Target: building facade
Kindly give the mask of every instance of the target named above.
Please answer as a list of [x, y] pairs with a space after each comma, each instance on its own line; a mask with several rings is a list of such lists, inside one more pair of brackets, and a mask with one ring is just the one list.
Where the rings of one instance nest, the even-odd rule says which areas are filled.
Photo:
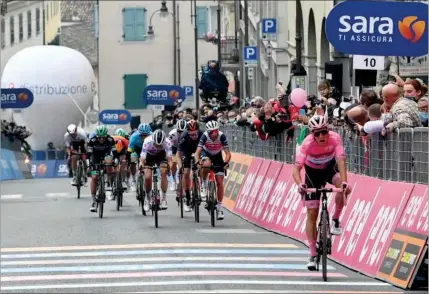
[[45, 6], [45, 10], [44, 14], [45, 18], [45, 44], [59, 45], [59, 41], [61, 22], [61, 1], [44, 1]]
[[[180, 55], [174, 51], [174, 26], [171, 14], [163, 21], [159, 14], [153, 13], [161, 8], [161, 1], [98, 1], [98, 44], [99, 66], [99, 102], [100, 110], [109, 109], [127, 109], [134, 115], [139, 116], [142, 122], [151, 121], [153, 116], [158, 114], [143, 104], [142, 96], [145, 86], [152, 84], [174, 84], [174, 54], [180, 61], [180, 85], [185, 86], [195, 86], [194, 39], [194, 26], [191, 20], [191, 6], [189, 1], [175, 1], [180, 10], [176, 14], [179, 21], [180, 38], [178, 42], [180, 46]], [[211, 1], [197, 1], [197, 19], [199, 42], [198, 40], [199, 52], [198, 65], [204, 65], [209, 59], [217, 59], [217, 49], [215, 45], [204, 40], [205, 35], [209, 32], [214, 32], [217, 26], [216, 9], [216, 3]], [[185, 102], [183, 106], [195, 106], [195, 100], [193, 96]], [[166, 1], [169, 12], [173, 12], [173, 1]], [[154, 33], [151, 37], [147, 33], [150, 23], [153, 28]]]
[[25, 48], [38, 45], [43, 45], [44, 36], [43, 31], [43, 1], [12, 1], [7, 3], [7, 13], [3, 16], [1, 16], [0, 24], [1, 30], [1, 70], [2, 72], [8, 60], [16, 53]]
[[[260, 55], [258, 65], [255, 71], [254, 78], [250, 83], [250, 93], [245, 93], [245, 96], [259, 95], [265, 98], [275, 97], [275, 86], [278, 80], [282, 80], [286, 85], [289, 81], [291, 76], [291, 64], [296, 56], [296, 16], [298, 10], [301, 18], [301, 40], [302, 63], [307, 73], [307, 93], [317, 93], [317, 86], [318, 82], [327, 78], [325, 74], [325, 63], [334, 62], [342, 66], [342, 93], [350, 94], [351, 78], [349, 74], [351, 61], [350, 57], [335, 52], [325, 36], [325, 21], [329, 12], [338, 1], [260, 1], [248, 0], [249, 46], [258, 46]], [[270, 42], [262, 40], [261, 26], [260, 22], [264, 18], [276, 18], [278, 25], [277, 42]], [[240, 22], [241, 40], [245, 46], [244, 0], [240, 2], [240, 6], [242, 18]], [[245, 91], [244, 82], [241, 90]], [[243, 75], [240, 80], [245, 80]]]

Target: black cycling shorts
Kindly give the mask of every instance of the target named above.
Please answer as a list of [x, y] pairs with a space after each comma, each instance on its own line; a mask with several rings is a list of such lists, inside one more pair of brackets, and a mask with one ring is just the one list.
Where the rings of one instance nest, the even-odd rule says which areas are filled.
[[201, 153], [201, 158], [207, 157], [208, 158], [209, 158], [212, 163], [213, 167], [214, 165], [213, 171], [214, 171], [216, 175], [222, 175], [224, 174], [224, 170], [225, 164], [223, 159], [222, 152], [216, 153], [218, 154], [212, 155], [207, 153], [203, 150]]
[[175, 155], [177, 154], [178, 148], [174, 146], [172, 146], [172, 154]]
[[[305, 172], [305, 183], [308, 188], [320, 188], [324, 186], [328, 183], [333, 184], [333, 179], [335, 175], [339, 172], [337, 164], [335, 159], [330, 161], [326, 167], [322, 169], [318, 169], [312, 168], [304, 164]], [[314, 193], [307, 193], [305, 200], [307, 201], [314, 200], [320, 200], [321, 195]]]
[[192, 158], [190, 155], [189, 157], [185, 156], [183, 157], [182, 158], [182, 164], [183, 168], [191, 168], [191, 162]]
[[[86, 153], [85, 143], [87, 142], [84, 141], [73, 141], [72, 143], [71, 141], [70, 147], [72, 151], [76, 151], [82, 153]], [[79, 150], [80, 148], [80, 152]]]
[[145, 162], [145, 166], [152, 167], [156, 164], [156, 165], [160, 166], [161, 163], [166, 163], [167, 161], [166, 153], [165, 150], [162, 150], [162, 151], [156, 154], [147, 154]]
[[[106, 153], [102, 152], [93, 152], [91, 158], [91, 164], [93, 165], [97, 165], [101, 164], [106, 156]], [[94, 166], [93, 168], [95, 168]]]

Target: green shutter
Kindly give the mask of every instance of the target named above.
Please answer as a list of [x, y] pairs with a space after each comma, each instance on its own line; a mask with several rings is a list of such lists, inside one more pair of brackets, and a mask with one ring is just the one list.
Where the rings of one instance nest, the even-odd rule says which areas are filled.
[[135, 13], [134, 8], [124, 8], [123, 11], [123, 37], [124, 41], [134, 41], [135, 35]]
[[208, 32], [208, 11], [207, 7], [196, 7], [197, 11], [196, 15], [197, 33], [199, 38], [204, 37]]
[[147, 107], [143, 100], [143, 92], [147, 85], [147, 80], [148, 76], [145, 74], [124, 74], [124, 109], [146, 109]]
[[134, 38], [135, 41], [145, 41], [146, 39], [146, 9], [144, 8], [137, 8], [133, 11], [135, 12], [134, 17], [135, 22], [134, 25], [134, 31], [135, 35]]

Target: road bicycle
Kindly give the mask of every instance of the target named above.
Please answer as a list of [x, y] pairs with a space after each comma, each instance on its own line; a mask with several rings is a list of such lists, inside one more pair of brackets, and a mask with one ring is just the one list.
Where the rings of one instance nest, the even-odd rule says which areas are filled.
[[208, 176], [208, 195], [206, 205], [206, 207], [209, 212], [211, 220], [211, 223], [212, 227], [215, 227], [216, 221], [218, 215], [217, 206], [217, 187], [215, 174], [214, 169], [218, 168], [222, 168], [224, 169], [224, 173], [225, 177], [227, 175], [227, 171], [225, 167], [223, 166], [214, 166], [213, 163], [211, 167], [201, 167], [204, 168], [210, 168]]
[[96, 208], [98, 212], [99, 218], [103, 218], [104, 209], [104, 205], [106, 196], [105, 183], [105, 168], [107, 164], [103, 162], [99, 164], [93, 164], [94, 168], [93, 172], [95, 172], [98, 176], [97, 186], [96, 201]]
[[[192, 168], [192, 173], [191, 178], [192, 176], [190, 191], [191, 189], [191, 206], [194, 211], [195, 222], [199, 223], [199, 209], [201, 202], [201, 198], [199, 192], [200, 187], [200, 183], [198, 174], [198, 170], [196, 168]], [[194, 159], [194, 155], [192, 153], [191, 166], [192, 167], [194, 167], [195, 163]]]
[[322, 261], [322, 272], [323, 280], [327, 282], [327, 262], [328, 258], [327, 256], [331, 254], [332, 242], [329, 219], [328, 204], [327, 193], [343, 192], [343, 189], [337, 188], [327, 188], [323, 187], [321, 188], [308, 188], [307, 191], [309, 193], [320, 193], [321, 195], [322, 210], [321, 210], [319, 222], [318, 227], [317, 248], [316, 269], [318, 272], [319, 270], [320, 261]]
[[151, 199], [150, 208], [154, 217], [155, 225], [157, 229], [159, 224], [158, 219], [158, 213], [161, 209], [160, 202], [160, 194], [158, 186], [158, 167], [156, 163], [155, 165], [151, 167], [152, 171], [152, 192]]
[[145, 191], [144, 178], [144, 172], [143, 168], [140, 168], [138, 172], [138, 176], [136, 186], [136, 190], [137, 198], [139, 202], [139, 206], [141, 207], [142, 215], [145, 216], [146, 216], [146, 212], [144, 209], [144, 202], [146, 195]]
[[[122, 206], [123, 202], [123, 198], [124, 188], [122, 184], [122, 166], [120, 165], [118, 165], [116, 169], [116, 175], [114, 183], [113, 182], [112, 192], [116, 201], [116, 208], [118, 212]], [[115, 164], [119, 164], [118, 163], [115, 159]]]
[[84, 169], [84, 163], [82, 157], [82, 155], [86, 155], [83, 153], [77, 152], [73, 152], [72, 155], [76, 155], [80, 157], [79, 158], [77, 162], [76, 177], [77, 198], [78, 199], [80, 199], [81, 189], [82, 185], [83, 187], [85, 183], [85, 180], [86, 172]]
[[176, 187], [177, 195], [176, 200], [177, 198], [178, 205], [180, 208], [181, 219], [182, 218], [184, 218], [184, 211], [183, 204], [184, 206], [183, 199], [183, 182], [182, 184], [183, 176], [183, 170], [181, 167], [179, 170], [179, 180]]

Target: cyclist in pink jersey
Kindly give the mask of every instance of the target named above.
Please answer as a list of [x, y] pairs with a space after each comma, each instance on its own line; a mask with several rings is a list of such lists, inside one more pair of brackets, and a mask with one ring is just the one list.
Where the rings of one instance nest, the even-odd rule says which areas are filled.
[[[348, 194], [350, 191], [347, 181], [347, 169], [345, 152], [343, 146], [341, 137], [338, 133], [328, 130], [327, 117], [320, 115], [314, 115], [309, 122], [309, 127], [311, 134], [305, 138], [301, 145], [299, 152], [296, 156], [296, 161], [293, 173], [293, 177], [295, 182], [299, 187], [298, 191], [305, 197], [305, 204], [307, 208], [306, 234], [309, 243], [310, 255], [309, 261], [307, 265], [308, 269], [312, 271], [316, 270], [316, 258], [317, 254], [316, 247], [317, 230], [316, 223], [319, 211], [320, 201], [320, 195], [315, 193], [306, 193], [307, 188], [321, 188], [327, 183], [333, 184], [338, 188], [342, 188]], [[339, 219], [344, 205], [343, 200], [344, 200], [343, 193], [336, 193], [336, 208], [332, 218], [334, 224], [330, 231], [334, 235], [341, 235], [342, 231], [340, 226]], [[301, 173], [302, 166], [305, 168], [305, 182], [302, 184]]]

